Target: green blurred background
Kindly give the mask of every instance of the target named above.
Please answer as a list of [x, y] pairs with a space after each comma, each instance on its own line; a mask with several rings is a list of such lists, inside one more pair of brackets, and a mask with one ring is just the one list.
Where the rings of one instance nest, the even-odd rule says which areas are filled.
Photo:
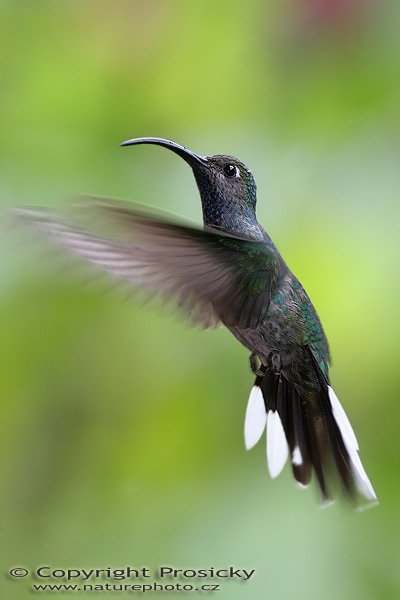
[[[400, 597], [399, 446], [399, 295], [400, 5], [397, 1], [327, 0], [202, 0], [118, 0], [0, 1], [2, 28], [0, 62], [1, 90], [0, 203], [54, 205], [81, 192], [132, 199], [201, 220], [200, 204], [190, 169], [173, 154], [154, 147], [120, 149], [117, 144], [128, 137], [153, 135], [171, 138], [202, 154], [227, 153], [238, 155], [254, 172], [258, 185], [258, 216], [316, 304], [331, 344], [334, 386], [358, 433], [363, 460], [381, 502], [378, 508], [355, 514], [339, 503], [323, 511], [317, 507], [317, 489], [298, 490], [288, 470], [274, 483], [268, 478], [263, 447], [246, 454], [242, 441], [243, 417], [252, 379], [247, 353], [228, 332], [191, 330], [178, 315], [132, 299], [125, 302], [125, 292], [103, 293], [107, 285], [96, 282], [85, 286], [77, 273], [68, 274], [13, 230], [2, 234], [0, 271], [2, 446], [2, 572], [13, 566], [94, 567], [137, 565], [205, 568], [230, 565], [257, 570], [250, 583], [225, 582], [218, 599], [396, 599]], [[3, 598], [30, 598], [29, 581], [2, 577]]]

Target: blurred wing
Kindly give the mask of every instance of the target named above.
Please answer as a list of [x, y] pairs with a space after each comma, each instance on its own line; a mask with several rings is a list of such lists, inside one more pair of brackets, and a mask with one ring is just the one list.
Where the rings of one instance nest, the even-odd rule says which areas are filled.
[[[15, 210], [18, 216], [64, 248], [109, 273], [149, 292], [159, 294], [167, 300], [174, 299], [184, 309], [194, 321], [206, 327], [216, 326], [220, 321], [229, 326], [237, 326], [241, 328], [255, 328], [265, 315], [270, 301], [271, 289], [277, 275], [277, 261], [273, 251], [260, 242], [235, 238], [216, 231], [206, 231], [173, 223], [158, 216], [154, 217], [144, 213], [128, 203], [99, 200], [88, 203], [83, 212], [67, 217], [41, 209], [19, 208]], [[91, 233], [100, 225], [107, 233]], [[90, 223], [82, 226], [82, 213], [84, 222]]]

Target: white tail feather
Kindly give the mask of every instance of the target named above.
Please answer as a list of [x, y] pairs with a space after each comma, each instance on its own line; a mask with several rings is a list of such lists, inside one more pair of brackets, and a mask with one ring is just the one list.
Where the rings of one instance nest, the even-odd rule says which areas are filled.
[[358, 443], [349, 420], [341, 404], [332, 388], [328, 385], [329, 393], [329, 397], [331, 402], [333, 414], [342, 436], [351, 460], [351, 464], [358, 491], [368, 500], [377, 500], [376, 494], [361, 462], [358, 452]]
[[376, 494], [369, 479], [361, 462], [359, 455], [355, 449], [351, 449], [347, 447], [352, 461], [353, 471], [355, 475], [357, 487], [360, 493], [368, 500], [377, 500]]
[[340, 402], [331, 386], [328, 386], [329, 393], [329, 397], [331, 404], [334, 417], [344, 439], [352, 446], [357, 450], [359, 449], [357, 440], [355, 434], [348, 418]]
[[300, 450], [298, 446], [296, 446], [293, 451], [292, 456], [292, 461], [293, 465], [298, 466], [302, 465], [303, 461], [303, 459]]
[[245, 442], [245, 446], [247, 450], [253, 448], [257, 443], [261, 437], [266, 426], [267, 416], [263, 396], [261, 390], [258, 386], [253, 386], [250, 394], [246, 411], [244, 432]]
[[287, 460], [289, 451], [282, 423], [278, 412], [270, 410], [267, 417], [267, 457], [268, 467], [271, 478], [274, 478], [278, 476], [282, 470]]

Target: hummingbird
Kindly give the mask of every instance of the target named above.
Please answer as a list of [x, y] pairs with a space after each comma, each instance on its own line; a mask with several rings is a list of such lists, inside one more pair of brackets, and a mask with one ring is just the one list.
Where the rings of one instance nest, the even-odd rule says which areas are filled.
[[[267, 464], [271, 478], [276, 478], [289, 460], [295, 481], [303, 488], [308, 486], [313, 475], [317, 481], [322, 503], [327, 504], [334, 499], [338, 487], [356, 507], [370, 505], [378, 500], [359, 457], [357, 440], [349, 420], [330, 383], [329, 374], [330, 357], [327, 339], [316, 311], [300, 282], [290, 270], [271, 239], [256, 218], [257, 187], [252, 172], [237, 158], [227, 155], [202, 156], [173, 141], [156, 137], [142, 137], [126, 140], [121, 147], [148, 144], [164, 147], [180, 157], [191, 167], [200, 195], [203, 217], [203, 228], [179, 222], [167, 213], [152, 213], [133, 203], [97, 198], [87, 202], [85, 219], [54, 213], [43, 208], [16, 209], [20, 216], [59, 245], [116, 278], [176, 303], [193, 322], [207, 328], [224, 325], [249, 352], [251, 369], [255, 376], [245, 414], [244, 437], [246, 449], [254, 448], [266, 430]], [[95, 224], [100, 222], [104, 225], [98, 232]]]

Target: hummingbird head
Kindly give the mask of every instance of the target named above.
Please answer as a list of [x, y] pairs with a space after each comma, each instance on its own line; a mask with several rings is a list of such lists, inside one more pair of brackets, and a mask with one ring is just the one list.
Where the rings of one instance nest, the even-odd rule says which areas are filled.
[[218, 228], [227, 232], [248, 236], [259, 236], [259, 226], [256, 219], [256, 183], [250, 170], [240, 161], [235, 157], [223, 155], [201, 156], [174, 142], [160, 138], [147, 137], [132, 139], [122, 143], [122, 146], [141, 144], [153, 144], [160, 145], [169, 149], [183, 158], [192, 168], [201, 197], [204, 222], [206, 226]]

